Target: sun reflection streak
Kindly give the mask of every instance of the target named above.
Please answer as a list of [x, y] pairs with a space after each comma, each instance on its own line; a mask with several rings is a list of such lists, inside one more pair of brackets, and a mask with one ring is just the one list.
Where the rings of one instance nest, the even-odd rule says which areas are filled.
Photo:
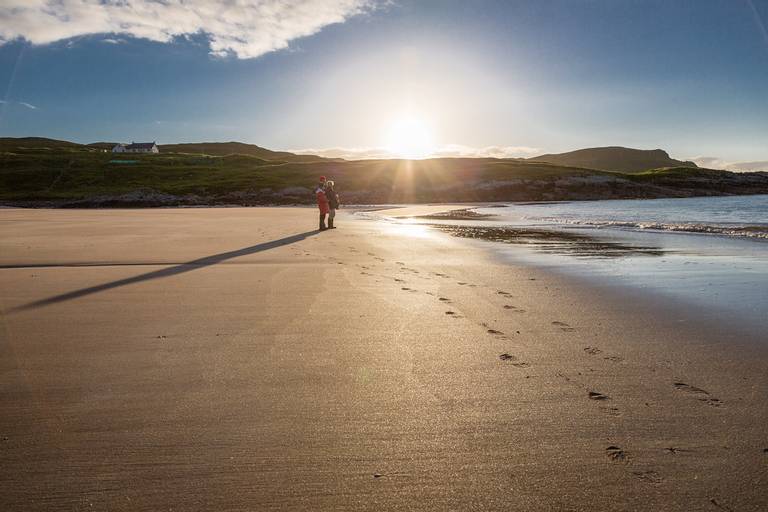
[[393, 234], [401, 236], [405, 236], [415, 238], [434, 238], [437, 236], [434, 230], [430, 229], [428, 225], [404, 221], [399, 221], [387, 225], [387, 229]]

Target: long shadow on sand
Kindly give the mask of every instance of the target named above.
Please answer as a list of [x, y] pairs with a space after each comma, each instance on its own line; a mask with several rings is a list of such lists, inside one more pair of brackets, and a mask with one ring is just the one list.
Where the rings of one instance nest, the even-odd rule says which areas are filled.
[[301, 241], [318, 233], [318, 231], [308, 231], [302, 233], [240, 249], [208, 256], [166, 268], [131, 277], [73, 291], [12, 308], [7, 312], [17, 312], [62, 302], [127, 285], [159, 278], [168, 277], [192, 271], [204, 267], [218, 264], [230, 259], [269, 250]]

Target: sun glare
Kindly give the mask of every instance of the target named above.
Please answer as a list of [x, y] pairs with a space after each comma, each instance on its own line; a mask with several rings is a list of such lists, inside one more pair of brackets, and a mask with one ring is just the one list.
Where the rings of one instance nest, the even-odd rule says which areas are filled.
[[386, 145], [386, 149], [399, 158], [418, 159], [427, 157], [431, 155], [435, 148], [432, 132], [429, 126], [422, 121], [416, 118], [402, 118], [392, 123], [387, 134]]

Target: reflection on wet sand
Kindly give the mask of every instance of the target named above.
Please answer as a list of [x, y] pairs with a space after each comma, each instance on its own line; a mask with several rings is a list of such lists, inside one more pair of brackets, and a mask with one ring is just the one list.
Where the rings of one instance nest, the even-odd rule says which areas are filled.
[[565, 254], [585, 258], [618, 258], [632, 256], [662, 256], [668, 252], [661, 248], [635, 245], [605, 240], [582, 234], [551, 230], [513, 227], [494, 227], [443, 225], [433, 224], [432, 226], [457, 237], [470, 238], [513, 244], [527, 245], [538, 251], [556, 254]]

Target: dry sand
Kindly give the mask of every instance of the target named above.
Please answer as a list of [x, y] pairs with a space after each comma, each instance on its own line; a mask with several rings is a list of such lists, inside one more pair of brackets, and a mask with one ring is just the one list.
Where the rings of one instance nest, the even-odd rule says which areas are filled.
[[768, 510], [768, 349], [698, 315], [583, 284], [534, 269], [500, 264], [472, 245], [444, 234], [339, 216], [338, 230], [316, 233], [314, 209], [238, 209], [74, 211], [0, 210], [0, 510], [727, 510]]

